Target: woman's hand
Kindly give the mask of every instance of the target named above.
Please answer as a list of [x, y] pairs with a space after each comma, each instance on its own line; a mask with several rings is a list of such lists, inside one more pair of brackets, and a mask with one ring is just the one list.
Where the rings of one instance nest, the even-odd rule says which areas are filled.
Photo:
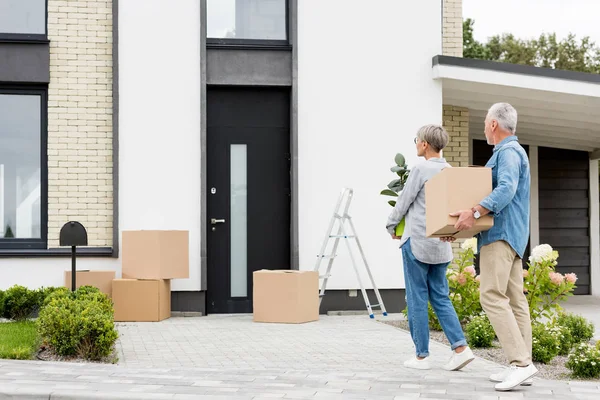
[[399, 240], [403, 239], [402, 238], [402, 236], [397, 236], [394, 234], [390, 235], [392, 236], [392, 239]]

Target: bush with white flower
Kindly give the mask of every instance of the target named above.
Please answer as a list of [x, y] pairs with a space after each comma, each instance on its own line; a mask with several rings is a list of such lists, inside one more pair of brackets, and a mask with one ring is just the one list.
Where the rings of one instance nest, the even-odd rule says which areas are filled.
[[563, 275], [555, 271], [559, 254], [549, 244], [541, 244], [533, 249], [529, 258], [528, 269], [523, 271], [524, 283], [524, 288], [529, 305], [531, 317], [532, 321], [539, 321], [541, 317], [552, 318], [554, 314], [562, 309], [559, 303], [565, 300], [573, 294], [577, 277], [574, 273]]
[[540, 362], [546, 364], [559, 354], [561, 347], [559, 336], [559, 332], [548, 325], [539, 323], [535, 323], [532, 328], [532, 355], [533, 361]]
[[492, 346], [493, 341], [496, 337], [495, 332], [486, 314], [482, 312], [481, 314], [472, 318], [466, 325], [465, 332], [468, 344], [472, 347], [487, 348]]
[[565, 366], [571, 370], [574, 377], [585, 378], [600, 378], [600, 350], [587, 343], [581, 343], [576, 347], [569, 357]]

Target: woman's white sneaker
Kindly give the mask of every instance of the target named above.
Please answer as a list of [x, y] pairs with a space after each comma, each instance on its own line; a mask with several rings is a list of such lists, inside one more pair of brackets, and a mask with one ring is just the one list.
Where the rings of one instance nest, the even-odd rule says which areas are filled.
[[457, 371], [461, 369], [475, 359], [475, 357], [472, 351], [469, 347], [466, 347], [461, 353], [457, 353], [453, 351], [452, 355], [450, 359], [442, 368], [449, 371]]
[[404, 366], [408, 368], [423, 370], [427, 370], [431, 369], [431, 365], [429, 361], [428, 357], [425, 358], [421, 360], [415, 357], [404, 362]]

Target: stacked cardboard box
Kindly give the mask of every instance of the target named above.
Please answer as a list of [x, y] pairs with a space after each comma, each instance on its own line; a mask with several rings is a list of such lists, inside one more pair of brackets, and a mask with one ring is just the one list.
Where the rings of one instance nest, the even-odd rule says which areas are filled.
[[170, 317], [171, 309], [171, 298], [170, 279], [189, 279], [189, 231], [124, 231], [122, 239], [122, 279], [115, 279], [112, 283], [113, 298], [115, 313], [115, 321], [142, 322], [160, 321]]

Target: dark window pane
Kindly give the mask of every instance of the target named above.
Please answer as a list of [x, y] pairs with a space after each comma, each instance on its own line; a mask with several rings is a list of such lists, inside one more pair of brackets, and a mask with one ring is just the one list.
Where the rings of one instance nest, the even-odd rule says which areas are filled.
[[0, 238], [41, 238], [41, 107], [41, 95], [26, 95], [0, 94]]
[[46, 34], [46, 0], [0, 0], [0, 33], [23, 34]]
[[214, 38], [251, 39], [258, 40], [287, 40], [286, 23], [286, 0], [207, 0], [207, 38]]

